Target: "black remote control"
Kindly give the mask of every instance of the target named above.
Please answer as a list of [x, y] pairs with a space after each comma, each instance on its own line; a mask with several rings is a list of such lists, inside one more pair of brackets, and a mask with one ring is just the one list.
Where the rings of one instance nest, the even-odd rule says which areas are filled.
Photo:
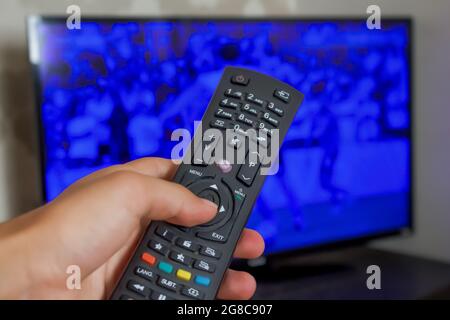
[[[303, 99], [303, 94], [284, 83], [266, 75], [243, 68], [227, 67], [203, 117], [201, 129], [197, 129], [193, 141], [201, 134], [200, 144], [192, 143], [173, 180], [183, 185], [195, 194], [218, 204], [218, 213], [213, 220], [203, 225], [190, 228], [181, 227], [158, 221], [151, 222], [114, 291], [110, 299], [152, 299], [157, 300], [180, 299], [214, 299], [220, 286], [224, 274], [230, 264], [235, 247], [265, 179], [265, 175], [261, 174], [269, 156], [267, 150], [280, 146]], [[221, 155], [217, 150], [222, 146], [228, 150], [235, 151], [230, 162], [225, 149]], [[250, 149], [251, 141], [257, 142], [258, 149]], [[225, 133], [233, 133], [230, 138]], [[239, 153], [243, 156], [239, 162]]]

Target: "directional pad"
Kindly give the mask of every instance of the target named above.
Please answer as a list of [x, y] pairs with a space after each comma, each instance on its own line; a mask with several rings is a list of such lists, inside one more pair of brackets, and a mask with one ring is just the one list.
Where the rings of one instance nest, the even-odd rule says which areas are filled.
[[231, 196], [229, 190], [224, 185], [217, 181], [212, 179], [205, 179], [199, 181], [192, 184], [188, 187], [192, 192], [200, 197], [208, 200], [217, 204], [218, 206], [218, 211], [216, 217], [212, 220], [199, 227], [207, 227], [215, 225], [224, 223], [231, 217], [233, 209], [233, 205], [231, 200]]

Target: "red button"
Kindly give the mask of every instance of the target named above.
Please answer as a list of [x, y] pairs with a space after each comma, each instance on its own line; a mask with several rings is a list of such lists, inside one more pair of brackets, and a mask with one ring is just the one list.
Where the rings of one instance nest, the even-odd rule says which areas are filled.
[[143, 253], [141, 257], [141, 259], [145, 262], [150, 265], [154, 265], [156, 261], [156, 258], [152, 255], [148, 253]]

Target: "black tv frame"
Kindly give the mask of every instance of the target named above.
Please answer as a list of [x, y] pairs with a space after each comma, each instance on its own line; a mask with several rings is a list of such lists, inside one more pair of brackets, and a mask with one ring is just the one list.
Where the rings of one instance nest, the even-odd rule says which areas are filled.
[[[409, 65], [409, 86], [410, 92], [409, 111], [409, 127], [408, 134], [410, 139], [409, 154], [410, 184], [408, 205], [409, 221], [408, 226], [362, 236], [304, 247], [266, 254], [264, 255], [271, 259], [286, 258], [303, 254], [330, 250], [364, 244], [372, 240], [398, 235], [410, 235], [414, 232], [415, 208], [414, 202], [415, 184], [414, 170], [415, 166], [414, 155], [414, 124], [414, 98], [415, 92], [413, 78], [414, 70], [413, 66], [414, 60], [414, 24], [412, 18], [408, 16], [383, 16], [382, 22], [402, 22], [407, 24], [409, 37], [408, 55]], [[327, 21], [366, 22], [367, 16], [322, 16], [318, 17], [312, 16], [269, 16], [253, 17], [231, 16], [213, 16], [208, 18], [200, 16], [94, 16], [85, 15], [80, 21], [119, 22], [127, 21], [152, 22], [180, 21], [184, 22], [229, 21], [249, 22], [256, 21], [273, 21], [288, 22], [303, 21], [307, 22], [316, 21], [320, 22]], [[27, 17], [27, 43], [34, 87], [35, 102], [37, 107], [35, 117], [37, 124], [39, 140], [39, 154], [40, 168], [41, 204], [45, 204], [47, 197], [45, 179], [46, 155], [43, 124], [41, 120], [42, 111], [41, 86], [39, 76], [39, 66], [31, 61], [31, 52], [34, 48], [30, 47], [30, 28], [32, 21], [36, 19], [41, 23], [65, 23], [68, 17], [59, 15], [33, 15]]]

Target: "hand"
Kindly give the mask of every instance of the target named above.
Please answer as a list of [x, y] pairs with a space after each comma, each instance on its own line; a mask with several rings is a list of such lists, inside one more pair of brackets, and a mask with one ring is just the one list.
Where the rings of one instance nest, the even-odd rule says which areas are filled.
[[[217, 212], [217, 205], [198, 197], [182, 186], [170, 181], [176, 169], [176, 165], [172, 161], [156, 158], [145, 158], [122, 165], [113, 166], [96, 172], [78, 181], [62, 193], [58, 198], [46, 205], [20, 217], [0, 225], [0, 298], [13, 299], [19, 298], [32, 299], [97, 299], [108, 298], [114, 286], [133, 251], [141, 234], [151, 220], [165, 220], [171, 223], [187, 226], [193, 226], [211, 220]], [[248, 299], [253, 295], [256, 287], [255, 279], [246, 272], [228, 270], [218, 294], [219, 299]], [[264, 249], [263, 238], [256, 232], [245, 228], [234, 254], [235, 258], [255, 258], [261, 255]], [[81, 269], [81, 290], [70, 290], [66, 288], [67, 267], [71, 265], [78, 265]]]

